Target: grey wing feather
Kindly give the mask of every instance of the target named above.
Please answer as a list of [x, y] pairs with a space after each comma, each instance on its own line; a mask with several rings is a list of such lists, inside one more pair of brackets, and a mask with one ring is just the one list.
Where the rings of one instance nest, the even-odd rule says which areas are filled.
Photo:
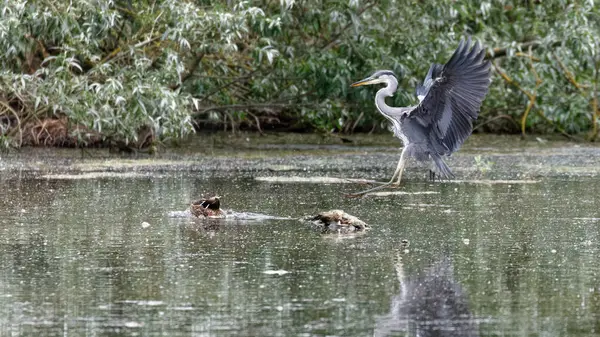
[[416, 89], [416, 94], [420, 101], [422, 101], [434, 83], [434, 79], [440, 77], [443, 68], [442, 64], [432, 64], [422, 85], [418, 85]]
[[440, 155], [448, 155], [457, 150], [471, 133], [473, 120], [477, 119], [480, 106], [487, 93], [490, 82], [490, 61], [484, 61], [485, 53], [477, 41], [471, 49], [471, 38], [466, 41], [462, 40], [449, 61], [443, 67], [433, 63], [422, 86], [417, 87], [417, 93], [425, 93], [425, 97], [420, 99], [420, 103], [406, 116], [414, 119], [429, 130], [429, 141], [436, 153]]

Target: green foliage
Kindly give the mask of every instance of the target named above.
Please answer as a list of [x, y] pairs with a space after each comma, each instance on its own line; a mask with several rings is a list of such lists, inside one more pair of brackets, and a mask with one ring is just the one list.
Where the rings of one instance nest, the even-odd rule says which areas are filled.
[[108, 0], [38, 1], [13, 0], [0, 3], [0, 136], [3, 144], [34, 143], [40, 125], [49, 118], [67, 120], [70, 135], [78, 144], [121, 143], [130, 146], [147, 146], [150, 140], [179, 139], [192, 132], [194, 125], [219, 124], [235, 129], [245, 124], [258, 129], [265, 125], [288, 128], [315, 128], [327, 131], [351, 132], [386, 126], [373, 105], [374, 88], [351, 89], [348, 85], [377, 69], [391, 69], [400, 76], [400, 91], [389, 104], [406, 105], [415, 104], [414, 88], [423, 78], [431, 62], [445, 62], [462, 36], [471, 35], [484, 43], [496, 67], [490, 93], [482, 109], [480, 122], [490, 131], [558, 131], [568, 135], [589, 131], [591, 139], [598, 135], [598, 83], [600, 63], [600, 9], [591, 1], [494, 1], [480, 2], [444, 0], [435, 2], [384, 0], [249, 1], [167, 0], [141, 1]]

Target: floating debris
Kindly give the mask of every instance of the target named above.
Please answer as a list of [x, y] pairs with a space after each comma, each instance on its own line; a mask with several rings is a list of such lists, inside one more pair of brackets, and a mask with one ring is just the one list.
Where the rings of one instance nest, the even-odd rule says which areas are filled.
[[301, 170], [301, 168], [297, 166], [287, 165], [271, 165], [266, 167], [269, 171], [274, 172], [281, 172], [288, 171]]
[[398, 191], [383, 191], [379, 192], [374, 192], [368, 193], [365, 195], [374, 196], [382, 196], [380, 197], [395, 195], [423, 195], [436, 194], [440, 194], [440, 192], [434, 191], [418, 191], [414, 192]]
[[39, 177], [43, 179], [56, 180], [83, 180], [90, 179], [113, 178], [129, 179], [134, 178], [158, 178], [165, 177], [165, 175], [158, 174], [154, 173], [132, 172], [85, 172], [87, 173], [69, 174], [53, 174], [43, 175]]
[[124, 301], [119, 301], [120, 303], [129, 304], [135, 304], [141, 306], [161, 306], [166, 304], [162, 301], [158, 300], [122, 300]]
[[290, 217], [285, 217], [273, 216], [264, 214], [249, 212], [236, 212], [229, 210], [226, 213], [226, 218], [233, 220], [251, 221], [274, 220], [286, 220], [293, 219]]
[[283, 270], [279, 269], [281, 270], [269, 270], [263, 271], [264, 274], [271, 275], [284, 275], [290, 273], [289, 271]]
[[171, 218], [187, 218], [194, 217], [189, 209], [186, 210], [182, 211], [171, 211], [167, 213], [167, 216]]
[[370, 183], [378, 183], [374, 180], [362, 179], [338, 178], [334, 177], [320, 176], [308, 177], [290, 176], [292, 177], [284, 176], [274, 176], [272, 177], [255, 177], [255, 180], [260, 181], [274, 183], [306, 183], [327, 184], [331, 183], [335, 184], [356, 183], [361, 183], [365, 184]]
[[538, 180], [491, 180], [487, 179], [489, 180], [444, 180], [440, 182], [443, 183], [459, 183], [480, 184], [492, 185], [499, 184], [535, 184], [541, 182]]
[[129, 321], [124, 323], [123, 326], [127, 328], [139, 328], [144, 326], [143, 323], [133, 321]]
[[142, 228], [144, 228], [144, 229], [149, 227], [152, 225], [149, 223], [144, 221], [144, 222], [141, 223]]
[[330, 211], [322, 212], [315, 216], [307, 219], [325, 233], [336, 233], [343, 234], [364, 231], [370, 229], [370, 226], [358, 218], [347, 213], [342, 210], [332, 210]]

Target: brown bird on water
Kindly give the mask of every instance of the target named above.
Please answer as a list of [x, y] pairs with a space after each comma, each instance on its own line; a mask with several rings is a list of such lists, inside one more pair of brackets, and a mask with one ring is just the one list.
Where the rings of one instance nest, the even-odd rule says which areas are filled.
[[190, 210], [192, 214], [196, 217], [201, 218], [220, 218], [225, 217], [225, 213], [220, 208], [220, 197], [215, 195], [204, 197], [200, 199], [192, 202], [190, 206]]

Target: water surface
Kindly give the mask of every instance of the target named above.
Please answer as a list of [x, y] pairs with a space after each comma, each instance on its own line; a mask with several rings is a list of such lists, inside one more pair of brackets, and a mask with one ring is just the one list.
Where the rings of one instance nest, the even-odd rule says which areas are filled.
[[[420, 181], [408, 181], [403, 190], [409, 192], [431, 191], [440, 193], [345, 199], [340, 192], [356, 191], [362, 186], [343, 184], [328, 185], [262, 182], [247, 178], [215, 178], [172, 172], [159, 177], [82, 179], [78, 180], [15, 178], [0, 180], [0, 335], [81, 336], [141, 335], [148, 336], [328, 336], [415, 335], [431, 322], [419, 322], [417, 316], [399, 316], [398, 303], [409, 307], [411, 299], [398, 300], [405, 289], [398, 278], [400, 263], [405, 280], [417, 280], [442, 260], [452, 264], [448, 280], [461, 292], [459, 297], [470, 316], [460, 316], [476, 326], [480, 335], [525, 336], [600, 336], [599, 242], [600, 228], [600, 181], [589, 178], [567, 179], [545, 179], [533, 184], [480, 184], [458, 183], [431, 184]], [[210, 190], [222, 195], [222, 208], [296, 218], [339, 207], [369, 223], [373, 229], [358, 237], [324, 236], [297, 220], [203, 222], [166, 216], [169, 212], [186, 209], [189, 201]], [[409, 240], [409, 248], [402, 247], [401, 240]]]

